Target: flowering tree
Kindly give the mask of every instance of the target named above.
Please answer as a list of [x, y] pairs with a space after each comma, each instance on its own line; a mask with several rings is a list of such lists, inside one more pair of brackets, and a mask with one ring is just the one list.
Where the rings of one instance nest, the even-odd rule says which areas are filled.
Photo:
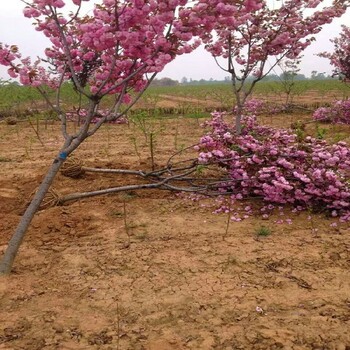
[[[61, 166], [69, 155], [87, 138], [93, 135], [103, 123], [117, 120], [123, 116], [140, 97], [159, 71], [177, 55], [189, 52], [199, 44], [195, 41], [189, 44], [192, 37], [188, 22], [187, 0], [168, 0], [164, 1], [144, 0], [102, 0], [100, 4], [94, 4], [93, 15], [80, 16], [81, 0], [71, 0], [76, 7], [76, 12], [63, 15], [66, 0], [32, 0], [25, 2], [24, 16], [35, 20], [36, 29], [49, 38], [52, 44], [45, 52], [46, 58], [31, 62], [31, 58], [23, 58], [15, 45], [0, 44], [0, 64], [7, 66], [9, 75], [14, 78], [18, 78], [22, 84], [36, 87], [58, 115], [61, 123], [64, 142], [21, 220], [10, 242], [0, 265], [0, 273], [9, 273], [18, 250], [30, 223]], [[60, 101], [60, 90], [63, 83], [68, 81], [72, 83], [77, 94], [88, 101], [86, 105], [80, 104], [77, 113], [84, 107], [84, 120], [79, 130], [75, 133], [70, 133], [67, 127], [67, 114]], [[114, 103], [107, 111], [101, 112], [99, 106], [106, 95], [114, 95]], [[47, 93], [48, 88], [56, 89], [56, 97], [52, 101]]]
[[[332, 6], [317, 10], [317, 6], [324, 2], [319, 0], [289, 0], [285, 1], [279, 9], [270, 9], [265, 1], [246, 1], [240, 6], [236, 1], [228, 0], [224, 1], [214, 0], [209, 2], [199, 1], [193, 10], [198, 19], [204, 17], [208, 19], [204, 26], [205, 30], [200, 35], [208, 50], [214, 57], [220, 67], [231, 75], [233, 90], [236, 100], [236, 132], [241, 133], [241, 120], [243, 107], [248, 97], [252, 92], [256, 83], [262, 79], [283, 59], [297, 59], [301, 53], [314, 39], [311, 35], [318, 33], [324, 24], [331, 22], [333, 18], [341, 16], [345, 11], [349, 0], [334, 1]], [[228, 62], [226, 68], [217, 61], [220, 56]], [[314, 13], [305, 17], [305, 11], [312, 8]], [[251, 84], [247, 84], [248, 77], [252, 79]], [[243, 11], [237, 10], [243, 6]], [[216, 18], [214, 22], [211, 17]]]
[[331, 41], [333, 42], [334, 46], [334, 53], [321, 53], [319, 56], [329, 58], [331, 63], [334, 67], [334, 73], [333, 71], [334, 76], [337, 76], [345, 82], [350, 82], [350, 27], [343, 25], [342, 30], [339, 36]]

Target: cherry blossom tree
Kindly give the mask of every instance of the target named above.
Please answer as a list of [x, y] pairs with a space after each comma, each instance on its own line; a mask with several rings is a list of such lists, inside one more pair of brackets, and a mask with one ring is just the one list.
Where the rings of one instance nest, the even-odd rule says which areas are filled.
[[335, 67], [333, 72], [334, 76], [339, 76], [339, 78], [345, 82], [350, 82], [350, 27], [343, 25], [342, 30], [338, 37], [332, 40], [334, 45], [334, 49], [333, 53], [321, 53], [320, 56], [330, 59], [330, 63]]
[[[241, 133], [241, 121], [244, 104], [258, 82], [262, 79], [283, 59], [297, 59], [304, 49], [309, 46], [314, 39], [313, 35], [319, 32], [324, 24], [329, 23], [335, 18], [344, 14], [349, 3], [348, 0], [334, 1], [332, 6], [319, 8], [325, 1], [316, 0], [285, 0], [279, 9], [270, 9], [266, 1], [246, 1], [242, 3], [228, 0], [224, 1], [214, 0], [212, 1], [200, 1], [195, 5], [193, 12], [198, 19], [204, 17], [208, 20], [202, 25], [205, 29], [200, 35], [208, 50], [214, 57], [220, 67], [231, 75], [233, 91], [236, 99], [236, 132]], [[222, 64], [220, 58], [225, 59], [226, 65]], [[248, 85], [248, 78], [252, 79]], [[311, 12], [310, 16], [305, 14]]]
[[[186, 8], [188, 0], [103, 0], [98, 4], [94, 4], [93, 14], [81, 16], [81, 0], [72, 0], [76, 10], [65, 15], [66, 3], [71, 0], [32, 0], [25, 2], [24, 16], [35, 20], [36, 30], [41, 31], [53, 44], [45, 51], [46, 57], [32, 62], [29, 57], [23, 58], [16, 45], [0, 44], [0, 64], [7, 66], [9, 75], [13, 78], [18, 78], [23, 85], [29, 85], [37, 88], [59, 117], [64, 141], [31, 202], [21, 219], [17, 228], [9, 243], [0, 266], [0, 274], [9, 273], [26, 231], [60, 168], [70, 154], [86, 139], [96, 133], [103, 123], [114, 121], [122, 117], [140, 97], [159, 71], [178, 55], [190, 52], [199, 44], [195, 41], [190, 42], [193, 36], [189, 26], [189, 13]], [[81, 103], [77, 109], [77, 113], [84, 108], [85, 119], [77, 132], [71, 133], [67, 125], [67, 112], [61, 102], [61, 87], [66, 82], [71, 82], [76, 92], [86, 104]], [[107, 111], [101, 112], [101, 103], [107, 95], [113, 95], [114, 102]], [[56, 93], [55, 100], [51, 99], [47, 88], [55, 89]], [[98, 120], [92, 125], [91, 120]]]
[[[317, 7], [322, 1], [312, 0], [286, 1], [279, 10], [270, 10], [264, 0], [198, 0], [194, 1], [180, 0], [102, 0], [94, 6], [93, 15], [80, 16], [81, 0], [71, 0], [76, 7], [76, 12], [64, 14], [67, 0], [21, 0], [27, 5], [24, 11], [26, 17], [34, 19], [37, 30], [42, 32], [51, 42], [51, 46], [45, 50], [46, 58], [32, 62], [30, 58], [23, 58], [16, 45], [0, 44], [0, 64], [7, 66], [9, 75], [20, 80], [22, 84], [36, 87], [59, 117], [64, 141], [11, 239], [0, 266], [0, 274], [9, 273], [26, 231], [60, 168], [70, 154], [76, 150], [84, 140], [95, 134], [104, 123], [118, 120], [128, 112], [159, 72], [178, 55], [191, 52], [200, 43], [193, 38], [200, 37], [206, 47], [216, 58], [221, 56], [229, 62], [226, 69], [231, 75], [238, 108], [236, 130], [240, 134], [242, 109], [255, 84], [265, 76], [271, 68], [267, 67], [268, 58], [274, 57], [277, 62], [285, 57], [295, 59], [311, 41], [310, 35], [317, 33], [323, 24], [344, 13], [348, 0], [336, 0], [332, 7], [322, 9], [305, 18], [304, 10]], [[71, 134], [67, 125], [68, 114], [61, 102], [61, 87], [66, 82], [71, 82], [81, 101], [77, 109], [77, 116], [84, 110], [84, 120], [78, 131]], [[109, 95], [114, 96], [112, 104], [107, 111], [101, 108], [103, 100]], [[245, 82], [252, 73], [255, 78], [250, 87], [246, 90]], [[50, 99], [49, 88], [56, 90], [55, 100]]]

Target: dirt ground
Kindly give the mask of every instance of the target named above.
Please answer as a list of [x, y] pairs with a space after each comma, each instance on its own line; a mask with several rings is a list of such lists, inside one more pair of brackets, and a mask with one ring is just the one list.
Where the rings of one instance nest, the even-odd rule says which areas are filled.
[[[83, 349], [152, 350], [315, 349], [350, 350], [350, 229], [345, 223], [331, 228], [331, 219], [315, 214], [310, 221], [307, 213], [293, 214], [286, 211], [265, 220], [257, 216], [241, 222], [231, 222], [227, 230], [227, 215], [212, 215], [212, 208], [183, 198], [174, 193], [155, 190], [145, 190], [95, 197], [41, 210], [35, 217], [15, 262], [13, 274], [0, 278], [0, 350], [78, 350]], [[0, 252], [4, 251], [30, 195], [34, 191], [62, 140], [58, 124], [38, 125], [39, 140], [32, 127], [25, 122], [14, 125], [0, 124]], [[75, 153], [88, 167], [150, 169], [150, 153], [141, 131], [133, 125], [108, 125]], [[160, 166], [178, 148], [194, 144], [203, 132], [196, 119], [170, 119], [151, 127], [156, 129], [155, 161]], [[100, 189], [138, 181], [133, 176], [87, 173], [77, 180], [58, 175], [53, 186], [61, 194]], [[279, 225], [275, 223], [280, 214], [292, 218], [292, 225]], [[285, 126], [296, 117], [280, 116], [273, 119], [277, 124]], [[257, 232], [263, 226], [271, 230], [271, 234], [261, 237]], [[350, 128], [342, 127], [337, 131], [350, 136]]]

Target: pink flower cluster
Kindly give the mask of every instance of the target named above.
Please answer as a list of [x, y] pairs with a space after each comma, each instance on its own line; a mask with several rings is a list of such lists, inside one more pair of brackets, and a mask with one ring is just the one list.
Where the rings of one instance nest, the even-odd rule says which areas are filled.
[[340, 100], [335, 102], [332, 107], [323, 107], [319, 108], [315, 111], [313, 115], [313, 119], [319, 121], [323, 122], [327, 122], [335, 124], [345, 124], [350, 125], [350, 99], [346, 100]]
[[342, 30], [338, 37], [330, 41], [334, 43], [334, 49], [332, 53], [325, 52], [318, 55], [324, 57], [330, 59], [330, 63], [334, 66], [334, 75], [339, 77], [345, 82], [350, 82], [350, 39], [349, 41], [350, 35], [350, 27], [343, 25]]
[[[25, 16], [34, 20], [36, 29], [48, 37], [52, 44], [45, 52], [46, 56], [45, 61], [51, 63], [52, 72], [40, 66], [40, 60], [32, 65], [28, 59], [23, 60], [18, 53], [17, 47], [13, 46], [0, 45], [0, 64], [8, 66], [11, 77], [15, 78], [19, 77], [22, 84], [35, 86], [52, 84], [56, 88], [61, 81], [72, 80], [81, 90], [88, 85], [92, 94], [102, 95], [107, 94], [123, 94], [131, 89], [138, 92], [143, 90], [147, 84], [146, 74], [151, 75], [160, 71], [178, 55], [190, 52], [199, 45], [199, 40], [192, 40], [193, 36], [189, 22], [189, 13], [185, 7], [189, 1], [185, 0], [154, 1], [150, 0], [128, 0], [124, 1], [104, 0], [94, 6], [93, 12], [84, 16], [71, 13], [65, 17], [62, 10], [65, 6], [67, 1], [59, 0], [32, 0], [27, 2], [24, 11]], [[73, 0], [74, 4], [80, 6], [82, 0]]]
[[49, 72], [45, 68], [41, 66], [41, 60], [37, 60], [32, 64], [30, 57], [23, 58], [18, 49], [17, 45], [9, 45], [0, 43], [0, 65], [3, 65], [9, 68], [7, 71], [11, 78], [19, 78], [20, 83], [24, 85], [30, 85], [36, 87], [42, 85], [46, 85], [52, 88], [57, 88], [58, 84], [57, 79]]
[[[299, 57], [302, 51], [315, 39], [311, 36], [319, 32], [324, 24], [332, 22], [334, 18], [342, 16], [346, 10], [346, 6], [341, 2], [333, 2], [333, 6], [325, 7], [323, 1], [296, 0], [284, 0], [279, 8], [271, 9], [267, 1], [250, 1], [240, 2], [216, 0], [210, 1], [200, 1], [193, 6], [192, 20], [197, 20], [199, 29], [205, 28], [198, 34], [206, 45], [206, 49], [215, 57], [229, 58], [230, 66], [227, 71], [238, 77], [240, 72], [243, 79], [250, 75], [259, 79], [264, 75], [264, 71], [268, 70], [266, 62], [269, 57], [284, 57], [292, 59]], [[324, 5], [319, 9], [315, 9], [317, 5]], [[233, 67], [236, 63], [239, 67]]]
[[[247, 115], [275, 114], [280, 113], [285, 108], [282, 106], [274, 105], [265, 101], [259, 99], [253, 98], [246, 100], [242, 112]], [[237, 109], [237, 105], [234, 109], [234, 113], [236, 113], [238, 108]]]
[[339, 217], [341, 221], [350, 221], [350, 185], [349, 181], [350, 171], [350, 148], [343, 142], [331, 145], [323, 141], [308, 137], [301, 143], [291, 130], [277, 129], [257, 124], [255, 116], [247, 116], [243, 118], [243, 128], [241, 136], [236, 134], [234, 126], [225, 122], [223, 113], [215, 112], [206, 124], [211, 129], [206, 135], [202, 137], [199, 144], [196, 148], [199, 152], [198, 162], [202, 164], [216, 164], [227, 171], [230, 180], [222, 184], [219, 189], [223, 194], [229, 194], [232, 199], [239, 199], [255, 197], [261, 198], [265, 204], [278, 205], [291, 205], [299, 210], [302, 208], [328, 212], [333, 216]]

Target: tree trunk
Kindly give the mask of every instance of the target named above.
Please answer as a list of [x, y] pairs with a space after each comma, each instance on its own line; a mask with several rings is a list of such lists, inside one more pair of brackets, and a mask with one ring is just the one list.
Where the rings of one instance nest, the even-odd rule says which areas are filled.
[[234, 77], [232, 78], [233, 84], [233, 91], [236, 99], [235, 122], [235, 130], [237, 135], [240, 135], [242, 130], [242, 126], [241, 122], [243, 109], [245, 101], [245, 99], [244, 97], [242, 98], [237, 88]]
[[242, 125], [241, 123], [242, 115], [241, 111], [237, 111], [235, 118], [235, 122], [236, 134], [239, 135], [241, 134], [242, 130]]
[[240, 135], [242, 131], [242, 125], [241, 121], [243, 112], [243, 106], [244, 106], [241, 101], [240, 98], [237, 98], [237, 101], [235, 113], [235, 130], [237, 135]]
[[34, 196], [30, 204], [21, 218], [16, 230], [9, 242], [9, 243], [2, 260], [0, 264], [0, 275], [8, 274], [11, 272], [12, 266], [18, 251], [26, 233], [29, 226], [35, 214], [39, 208], [41, 203], [49, 189], [56, 175], [64, 161], [64, 159], [57, 157], [53, 162], [45, 177], [40, 185], [38, 190]]

